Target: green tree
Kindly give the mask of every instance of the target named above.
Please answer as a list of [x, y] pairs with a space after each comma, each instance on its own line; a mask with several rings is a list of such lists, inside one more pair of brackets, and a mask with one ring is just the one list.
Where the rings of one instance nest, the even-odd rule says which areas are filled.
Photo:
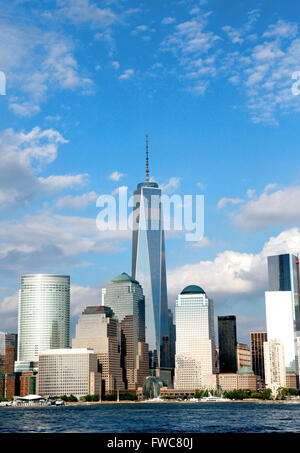
[[264, 400], [271, 400], [272, 398], [272, 390], [267, 388], [265, 388], [262, 394], [263, 401]]

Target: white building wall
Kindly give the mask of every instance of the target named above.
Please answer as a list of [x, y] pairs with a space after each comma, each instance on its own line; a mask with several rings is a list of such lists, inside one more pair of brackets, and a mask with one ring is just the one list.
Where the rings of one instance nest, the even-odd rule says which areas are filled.
[[291, 367], [298, 375], [297, 362], [298, 364], [297, 355], [297, 346], [295, 332], [294, 328], [295, 322], [294, 304], [293, 293], [289, 291], [270, 291], [265, 292], [266, 312], [267, 334], [268, 341], [273, 340], [281, 340], [284, 346], [285, 362], [285, 367]]
[[284, 346], [283, 342], [275, 339], [264, 343], [264, 355], [265, 377], [265, 383], [267, 387], [272, 389], [274, 395], [278, 389], [280, 387], [286, 387], [286, 376], [285, 355]]
[[176, 302], [176, 347], [175, 370], [175, 389], [195, 389], [206, 388], [209, 382], [211, 388], [215, 388], [216, 382], [212, 377], [214, 369], [214, 362], [215, 342], [213, 324], [213, 302], [207, 298], [206, 294], [180, 294]]

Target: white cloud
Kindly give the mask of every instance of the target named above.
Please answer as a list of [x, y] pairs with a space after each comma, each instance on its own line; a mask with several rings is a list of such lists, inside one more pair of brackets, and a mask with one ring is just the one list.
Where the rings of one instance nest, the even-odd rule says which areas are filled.
[[256, 254], [244, 253], [228, 250], [220, 253], [211, 261], [203, 261], [193, 264], [188, 264], [168, 271], [168, 289], [173, 298], [186, 286], [192, 284], [200, 285], [206, 291], [208, 295], [217, 299], [221, 299], [228, 296], [236, 298], [243, 296], [246, 297], [256, 297], [259, 295], [263, 296], [264, 292], [267, 288], [267, 256], [284, 253], [300, 253], [300, 228], [293, 228], [279, 234], [278, 236], [272, 237], [265, 243], [260, 253]]
[[295, 23], [290, 23], [286, 22], [283, 20], [278, 20], [277, 23], [273, 24], [270, 25], [267, 30], [263, 35], [263, 37], [272, 37], [289, 38], [293, 38], [297, 36], [298, 32], [298, 25]]
[[38, 127], [34, 127], [29, 133], [21, 132], [16, 132], [11, 129], [7, 129], [0, 133], [0, 146], [1, 150], [0, 173], [0, 210], [26, 205], [32, 199], [50, 194], [66, 187], [72, 187], [76, 185], [81, 185], [85, 183], [88, 175], [84, 174], [80, 175], [51, 175], [47, 177], [37, 176], [46, 166], [54, 161], [57, 157], [58, 146], [67, 142], [59, 132], [53, 129], [47, 129], [43, 130]]
[[113, 60], [112, 65], [117, 71], [120, 67], [120, 65], [118, 61], [114, 61]]
[[162, 19], [162, 24], [167, 25], [171, 24], [175, 22], [175, 18], [173, 17], [166, 17]]
[[[233, 57], [232, 71], [229, 77], [239, 76], [240, 80], [244, 87], [247, 98], [247, 104], [252, 120], [256, 123], [264, 123], [274, 125], [278, 124], [277, 115], [279, 113], [283, 114], [300, 111], [300, 107], [299, 98], [292, 93], [292, 75], [294, 71], [298, 69], [300, 57], [300, 39], [298, 33], [298, 28], [296, 24], [280, 20], [275, 24], [270, 25], [265, 33], [262, 34], [262, 41], [258, 44], [249, 47], [241, 53], [236, 53]], [[237, 72], [235, 66], [239, 68]]]
[[120, 242], [131, 240], [131, 231], [107, 230], [98, 230], [96, 223], [96, 218], [57, 215], [47, 211], [36, 215], [27, 215], [20, 219], [0, 221], [0, 274], [13, 275], [24, 272], [35, 272], [45, 269], [49, 269], [52, 265], [56, 268], [63, 265], [71, 266], [77, 264], [81, 254], [113, 253], [121, 250]]
[[88, 286], [82, 286], [75, 284], [71, 284], [71, 291], [70, 289], [71, 297], [71, 316], [76, 316], [82, 313], [83, 310], [88, 306], [97, 306], [101, 305], [101, 289], [99, 288]]
[[167, 194], [173, 193], [180, 185], [181, 179], [180, 177], [171, 177], [167, 183], [165, 184], [161, 184], [161, 188], [164, 193]]
[[39, 113], [41, 104], [46, 100], [50, 92], [60, 89], [77, 89], [86, 94], [92, 87], [92, 80], [80, 76], [77, 62], [74, 56], [74, 47], [72, 41], [62, 34], [54, 31], [42, 30], [28, 20], [26, 22], [20, 21], [15, 12], [0, 19], [0, 54], [1, 68], [6, 74], [9, 81], [8, 100], [10, 109], [17, 115], [24, 117], [31, 116]]
[[[240, 227], [251, 230], [260, 230], [274, 226], [295, 224], [300, 222], [299, 199], [300, 201], [300, 186], [296, 186], [288, 187], [284, 189], [269, 193], [270, 188], [268, 185], [265, 191], [259, 196], [257, 200], [250, 200], [247, 204], [243, 205], [239, 213], [234, 216], [235, 223]], [[273, 184], [271, 189], [274, 189]]]
[[206, 188], [206, 184], [199, 182], [196, 183], [196, 184], [198, 188], [201, 188], [199, 189], [204, 190]]
[[106, 27], [112, 24], [117, 21], [117, 18], [110, 8], [99, 8], [96, 3], [94, 3], [88, 0], [57, 0], [57, 3], [60, 7], [60, 13], [62, 14], [76, 24], [85, 23], [90, 23], [92, 27], [97, 28], [101, 28]]
[[118, 181], [126, 175], [117, 171], [115, 171], [109, 175], [109, 178], [113, 181]]
[[203, 248], [212, 246], [213, 245], [212, 241], [208, 238], [207, 237], [203, 237], [200, 241], [193, 243], [191, 243], [191, 247], [199, 248]]
[[134, 70], [132, 69], [128, 69], [124, 71], [119, 77], [120, 80], [125, 80], [131, 78], [134, 74]]
[[87, 193], [77, 196], [73, 196], [69, 195], [64, 197], [59, 198], [59, 199], [55, 205], [59, 208], [64, 208], [69, 207], [73, 209], [77, 209], [79, 210], [84, 209], [90, 204], [94, 203], [96, 200], [98, 195], [93, 191], [88, 193]]
[[164, 40], [161, 46], [161, 51], [171, 51], [178, 60], [179, 64], [178, 72], [180, 78], [185, 78], [188, 82], [188, 90], [200, 95], [204, 94], [209, 83], [212, 77], [216, 76], [218, 49], [215, 47], [220, 39], [215, 33], [206, 30], [208, 13], [193, 17], [190, 21], [183, 22], [176, 25], [174, 31], [168, 36]]
[[52, 175], [46, 178], [40, 177], [38, 179], [44, 192], [50, 194], [61, 190], [65, 188], [71, 188], [80, 185], [86, 185], [88, 178], [88, 174], [80, 174], [76, 175]]
[[243, 202], [244, 200], [237, 198], [223, 198], [221, 199], [220, 199], [217, 205], [217, 209], [221, 209], [225, 207], [229, 204], [238, 204]]

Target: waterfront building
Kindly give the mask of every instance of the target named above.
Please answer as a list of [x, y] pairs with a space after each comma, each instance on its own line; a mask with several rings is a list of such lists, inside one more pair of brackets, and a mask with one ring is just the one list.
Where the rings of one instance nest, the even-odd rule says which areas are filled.
[[282, 341], [274, 340], [270, 340], [264, 343], [264, 354], [265, 376], [265, 385], [272, 390], [273, 395], [276, 396], [279, 387], [286, 387], [286, 377], [285, 356], [284, 345]]
[[255, 374], [264, 380], [265, 376], [264, 369], [264, 344], [267, 340], [267, 332], [251, 332], [250, 338], [251, 340], [251, 351], [252, 367]]
[[37, 373], [33, 371], [28, 371], [30, 372], [15, 373], [16, 377], [15, 391], [15, 395], [23, 397], [30, 395], [35, 395], [36, 393], [36, 389]]
[[145, 308], [146, 342], [148, 343], [151, 356], [150, 365], [154, 367], [170, 367], [170, 347], [168, 321], [167, 283], [166, 276], [165, 242], [164, 235], [162, 203], [161, 197], [162, 192], [157, 183], [149, 181], [148, 150], [148, 137], [147, 135], [146, 164], [146, 182], [140, 183], [134, 193], [133, 220], [132, 251], [132, 277], [138, 281], [142, 287], [145, 298]]
[[176, 323], [176, 345], [175, 368], [175, 389], [204, 389], [208, 388], [212, 389], [216, 388], [215, 361], [214, 311], [212, 299], [209, 299], [203, 289], [196, 285], [189, 285], [178, 296], [176, 303], [175, 315]]
[[235, 373], [220, 373], [218, 376], [218, 385], [220, 390], [222, 391], [245, 390], [249, 390], [253, 392], [257, 391], [257, 377], [253, 371], [250, 367], [242, 367]]
[[291, 368], [286, 368], [286, 388], [290, 388], [297, 389], [297, 376], [293, 369]]
[[236, 373], [237, 369], [237, 362], [236, 351], [237, 345], [236, 322], [236, 317], [232, 315], [227, 316], [218, 316], [218, 327], [219, 349], [219, 367], [220, 373]]
[[126, 389], [134, 390], [139, 386], [143, 385], [143, 382], [149, 374], [149, 355], [148, 346], [145, 342], [145, 300], [142, 288], [138, 282], [126, 273], [122, 273], [111, 281], [106, 289], [104, 300], [106, 305], [112, 309], [120, 324], [121, 330], [121, 361], [123, 372], [123, 379]]
[[265, 292], [266, 314], [267, 333], [268, 341], [275, 339], [282, 341], [284, 346], [285, 362], [285, 366], [294, 370], [298, 375], [298, 361], [297, 338], [300, 334], [299, 290], [299, 260], [295, 255], [291, 254], [282, 254], [284, 255], [268, 256], [268, 263], [269, 291]]
[[65, 275], [43, 274], [22, 275], [19, 297], [18, 330], [18, 354], [17, 361], [15, 365], [15, 371], [20, 372], [37, 371], [38, 355], [45, 350], [55, 348], [65, 348], [69, 347], [70, 316], [70, 277]]
[[3, 332], [0, 332], [0, 396], [10, 399], [12, 399], [15, 394], [15, 382], [14, 365], [16, 345], [16, 334], [11, 334]]
[[98, 370], [98, 361], [97, 356], [93, 350], [85, 348], [79, 349], [70, 349], [53, 349], [46, 351], [39, 355], [39, 367], [37, 383], [37, 393], [42, 396], [48, 396], [73, 395], [77, 397], [88, 395], [101, 395], [101, 374]]
[[102, 374], [102, 393], [125, 389], [122, 375], [121, 360], [121, 331], [119, 322], [110, 307], [102, 306], [92, 306], [86, 308], [82, 313], [78, 320], [76, 327], [76, 335], [72, 342], [72, 348], [87, 348], [92, 349], [97, 356], [99, 368]]
[[237, 368], [238, 371], [241, 368], [251, 368], [251, 364], [250, 351], [249, 347], [247, 344], [239, 343], [238, 342], [236, 352]]

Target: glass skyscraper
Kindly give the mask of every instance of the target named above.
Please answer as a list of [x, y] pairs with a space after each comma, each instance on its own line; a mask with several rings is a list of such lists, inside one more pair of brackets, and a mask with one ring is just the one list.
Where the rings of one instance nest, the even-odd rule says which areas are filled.
[[219, 367], [220, 373], [236, 373], [237, 369], [237, 364], [236, 351], [237, 345], [236, 322], [236, 317], [233, 315], [226, 316], [218, 316], [218, 326], [219, 348]]
[[15, 371], [28, 371], [33, 368], [37, 367], [38, 358], [39, 354], [48, 349], [69, 348], [70, 316], [70, 277], [65, 275], [41, 274], [30, 274], [21, 277], [21, 287], [19, 295], [18, 341], [18, 361], [16, 362]]
[[138, 386], [143, 386], [144, 381], [149, 374], [149, 369], [148, 346], [145, 342], [145, 300], [142, 288], [138, 282], [126, 273], [123, 273], [111, 280], [106, 290], [104, 298], [105, 304], [111, 308], [118, 319], [121, 327], [121, 360], [123, 371], [123, 379], [126, 388], [135, 390]]
[[161, 198], [162, 193], [157, 183], [153, 182], [149, 182], [148, 172], [147, 174], [147, 182], [138, 184], [137, 188], [134, 193], [133, 224], [132, 249], [132, 275], [142, 286], [145, 297], [145, 310], [146, 340], [153, 357], [157, 357], [158, 367], [170, 367], [170, 343], [168, 323], [168, 309], [164, 234], [163, 223], [162, 203]]
[[298, 257], [292, 254], [280, 254], [282, 255], [268, 256], [268, 263], [269, 291], [265, 292], [266, 310], [266, 317], [268, 341], [274, 340], [282, 342], [284, 346], [285, 366], [293, 369], [298, 375], [298, 362], [297, 339], [300, 335], [300, 322], [299, 299], [299, 261]]

